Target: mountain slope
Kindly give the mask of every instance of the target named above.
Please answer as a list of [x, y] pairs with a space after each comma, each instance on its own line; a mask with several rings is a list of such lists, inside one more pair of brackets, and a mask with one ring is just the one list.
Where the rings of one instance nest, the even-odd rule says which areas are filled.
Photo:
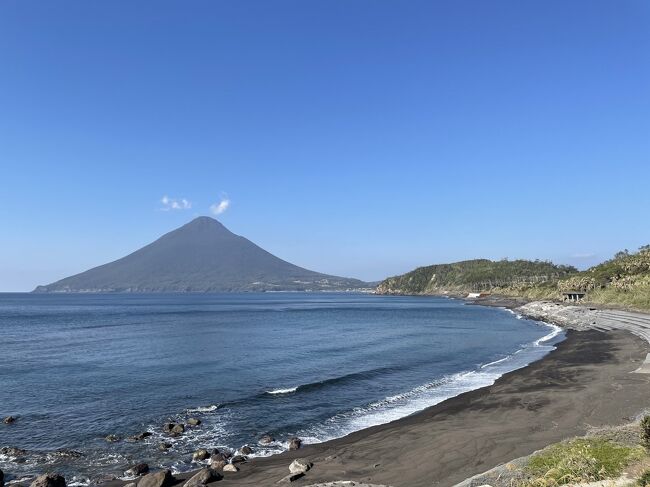
[[377, 288], [377, 292], [381, 294], [438, 294], [446, 292], [471, 292], [492, 290], [498, 288], [553, 282], [577, 272], [575, 268], [568, 266], [559, 266], [547, 261], [509, 260], [493, 261], [486, 259], [476, 259], [448, 264], [441, 264], [418, 268], [403, 275], [389, 278], [383, 281]]
[[358, 280], [322, 274], [296, 266], [273, 255], [243, 237], [235, 235], [214, 219], [207, 217], [199, 217], [142, 248], [123, 258], [45, 286], [38, 286], [34, 292], [214, 292], [268, 290], [332, 290], [364, 287], [366, 283]]

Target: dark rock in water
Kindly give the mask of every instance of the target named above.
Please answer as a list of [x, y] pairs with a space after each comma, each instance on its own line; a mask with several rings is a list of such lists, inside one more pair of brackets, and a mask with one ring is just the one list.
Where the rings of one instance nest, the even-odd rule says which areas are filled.
[[0, 470], [0, 487], [4, 487], [4, 474], [2, 470]]
[[0, 454], [2, 454], [11, 457], [19, 457], [23, 456], [27, 454], [26, 450], [14, 447], [4, 447], [0, 448]]
[[30, 487], [66, 487], [66, 483], [64, 477], [59, 474], [55, 473], [46, 473], [36, 478], [30, 485]]
[[124, 475], [130, 477], [140, 476], [149, 472], [149, 467], [147, 463], [141, 463], [134, 465], [128, 469], [124, 472]]
[[141, 441], [153, 435], [149, 432], [143, 432], [136, 435], [131, 436], [126, 439], [130, 442]]
[[169, 429], [169, 433], [173, 436], [176, 436], [182, 434], [185, 430], [184, 424], [170, 424], [172, 425], [170, 431]]
[[302, 442], [303, 441], [299, 438], [295, 437], [291, 439], [289, 443], [289, 450], [291, 451], [300, 449]]
[[247, 461], [249, 459], [245, 456], [239, 455], [235, 455], [231, 460], [231, 463], [234, 464], [239, 463], [243, 463]]
[[154, 473], [150, 473], [141, 478], [137, 485], [140, 487], [169, 487], [176, 481], [172, 474], [171, 470], [167, 469], [159, 472]]
[[222, 460], [217, 460], [213, 457], [211, 460], [210, 467], [214, 470], [219, 471], [217, 470], [221, 470], [228, 464], [226, 461]]
[[59, 449], [55, 451], [50, 455], [56, 458], [70, 459], [74, 459], [79, 458], [84, 456], [84, 454], [78, 451], [73, 450], [69, 449]]
[[110, 442], [115, 442], [120, 441], [120, 437], [119, 437], [115, 435], [111, 434], [105, 437], [105, 441]]
[[159, 450], [164, 451], [168, 450], [169, 449], [173, 446], [171, 443], [167, 442], [161, 442], [159, 445]]
[[205, 449], [199, 449], [193, 453], [192, 458], [193, 461], [201, 461], [210, 458], [210, 453]]
[[206, 485], [207, 483], [222, 479], [223, 477], [221, 474], [210, 468], [203, 468], [186, 482], [183, 487], [198, 487]]
[[267, 445], [275, 441], [275, 440], [272, 436], [268, 435], [265, 435], [260, 438], [259, 443], [263, 445]]
[[249, 446], [243, 446], [240, 450], [243, 455], [249, 455], [254, 452], [253, 451]]
[[8, 416], [4, 418], [3, 421], [4, 424], [12, 424], [15, 422], [17, 418], [13, 416]]
[[218, 470], [223, 469], [224, 466], [228, 463], [228, 459], [227, 458], [224, 454], [220, 453], [216, 453], [211, 456], [210, 464], [212, 468]]
[[188, 424], [192, 426], [197, 426], [201, 424], [201, 420], [196, 418], [189, 418], [187, 421]]

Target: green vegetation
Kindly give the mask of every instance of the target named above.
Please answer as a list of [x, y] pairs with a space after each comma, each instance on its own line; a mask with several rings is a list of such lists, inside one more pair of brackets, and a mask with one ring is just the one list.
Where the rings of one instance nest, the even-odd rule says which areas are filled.
[[482, 259], [422, 267], [403, 275], [389, 278], [382, 282], [377, 289], [379, 293], [396, 294], [431, 294], [473, 292], [484, 291], [536, 300], [561, 300], [565, 292], [586, 292], [585, 302], [645, 310], [650, 310], [650, 245], [645, 245], [636, 252], [626, 250], [619, 252], [611, 259], [582, 272], [570, 266], [556, 265], [548, 261], [504, 260], [496, 262]]
[[642, 431], [641, 435], [643, 443], [646, 448], [650, 448], [650, 416], [646, 415], [641, 421], [641, 425]]
[[575, 268], [568, 266], [558, 266], [548, 261], [510, 260], [492, 261], [485, 259], [477, 259], [449, 264], [444, 264], [422, 267], [401, 276], [389, 278], [382, 282], [378, 288], [379, 292], [402, 294], [434, 294], [445, 291], [452, 292], [469, 292], [492, 291], [496, 289], [541, 286], [556, 282], [577, 272]]
[[592, 482], [620, 476], [625, 467], [644, 458], [645, 454], [643, 447], [627, 446], [607, 440], [592, 438], [580, 438], [559, 443], [551, 446], [532, 456], [524, 470], [533, 478], [526, 483], [533, 486], [552, 486], [578, 482]]
[[650, 470], [645, 470], [641, 475], [637, 482], [640, 487], [646, 487], [650, 485]]

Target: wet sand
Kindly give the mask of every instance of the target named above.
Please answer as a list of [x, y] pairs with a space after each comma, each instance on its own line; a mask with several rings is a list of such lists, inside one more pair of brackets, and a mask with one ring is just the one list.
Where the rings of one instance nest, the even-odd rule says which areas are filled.
[[585, 434], [586, 428], [625, 423], [650, 405], [650, 375], [633, 373], [643, 362], [650, 348], [647, 342], [625, 331], [570, 331], [565, 341], [559, 344], [557, 350], [529, 366], [504, 375], [491, 386], [466, 393], [403, 419], [357, 432], [343, 438], [266, 458], [255, 459], [243, 465], [238, 473], [226, 473], [224, 479], [214, 485], [253, 486], [272, 486], [289, 473], [288, 466], [294, 458], [307, 458], [315, 465], [305, 476], [290, 485], [304, 486], [320, 482], [347, 480], [400, 487], [451, 486], [469, 477], [568, 437]]

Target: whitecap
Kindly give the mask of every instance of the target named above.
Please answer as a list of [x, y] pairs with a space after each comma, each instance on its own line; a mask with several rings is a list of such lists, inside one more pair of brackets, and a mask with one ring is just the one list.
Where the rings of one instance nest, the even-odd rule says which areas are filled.
[[276, 395], [279, 394], [286, 394], [294, 392], [298, 389], [299, 385], [295, 387], [289, 388], [282, 388], [265, 391], [268, 394]]

